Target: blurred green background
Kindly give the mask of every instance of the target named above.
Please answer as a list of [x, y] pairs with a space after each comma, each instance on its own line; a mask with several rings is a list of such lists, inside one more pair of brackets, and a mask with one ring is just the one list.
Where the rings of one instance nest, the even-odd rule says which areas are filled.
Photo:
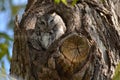
[[26, 3], [27, 5], [27, 0], [0, 0], [0, 71], [3, 71], [4, 69], [4, 73], [9, 74], [10, 64], [10, 62], [12, 55], [13, 39], [14, 31], [13, 32], [14, 26], [14, 19], [17, 13], [20, 17], [21, 20], [21, 17], [24, 11], [25, 7]]

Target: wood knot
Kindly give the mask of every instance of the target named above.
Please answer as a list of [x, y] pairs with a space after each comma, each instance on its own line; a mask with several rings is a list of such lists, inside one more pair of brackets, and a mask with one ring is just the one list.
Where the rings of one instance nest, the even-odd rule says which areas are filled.
[[59, 57], [55, 59], [56, 63], [56, 68], [59, 74], [59, 75], [67, 77], [65, 76], [69, 76], [68, 77], [82, 69], [85, 64], [86, 60], [88, 60], [90, 47], [88, 42], [87, 38], [84, 37], [77, 34], [72, 34], [68, 36], [63, 39], [62, 38], [60, 49], [60, 57]]
[[69, 36], [65, 39], [64, 39], [60, 49], [61, 53], [70, 61], [74, 63], [77, 63], [75, 62], [80, 63], [86, 59], [89, 51], [89, 45], [87, 40], [88, 39], [84, 37], [76, 34], [72, 34], [74, 35]]

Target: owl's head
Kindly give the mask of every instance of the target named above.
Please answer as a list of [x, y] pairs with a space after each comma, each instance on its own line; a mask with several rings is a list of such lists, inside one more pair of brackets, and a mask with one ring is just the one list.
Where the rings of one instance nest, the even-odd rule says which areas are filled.
[[[37, 21], [35, 27], [35, 33], [33, 35], [32, 39], [36, 41], [34, 42], [35, 44], [32, 45], [36, 48], [35, 46], [39, 47], [40, 46], [36, 46], [39, 44], [45, 49], [47, 49], [54, 41], [58, 39], [64, 34], [66, 30], [66, 26], [65, 26], [64, 22], [60, 16], [55, 13], [51, 13], [53, 14], [45, 14], [37, 18]], [[37, 45], [34, 45], [36, 44], [37, 42]]]
[[49, 32], [53, 29], [56, 24], [55, 19], [55, 14], [45, 14], [37, 18], [36, 26], [37, 30], [41, 31], [42, 32]]

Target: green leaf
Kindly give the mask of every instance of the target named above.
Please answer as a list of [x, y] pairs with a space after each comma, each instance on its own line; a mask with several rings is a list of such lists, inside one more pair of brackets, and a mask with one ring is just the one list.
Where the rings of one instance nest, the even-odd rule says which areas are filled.
[[22, 7], [18, 6], [11, 5], [12, 13], [12, 15], [16, 15], [18, 11], [18, 10]]
[[0, 53], [0, 61], [3, 57], [4, 56], [8, 53], [8, 44], [2, 43], [0, 45], [0, 50], [1, 48]]
[[78, 0], [73, 0], [72, 5], [73, 7], [77, 2]]
[[60, 3], [60, 0], [54, 0], [55, 3], [58, 4]]
[[5, 33], [0, 32], [0, 38], [6, 38], [4, 39], [12, 41], [14, 40], [10, 37], [8, 37], [10, 36]]
[[10, 59], [10, 55], [8, 49], [10, 45], [10, 41], [14, 41], [13, 40], [10, 36], [5, 33], [1, 33], [0, 31], [0, 40], [4, 40], [0, 43], [0, 61], [6, 54], [7, 56], [8, 61], [10, 61], [11, 57]]
[[120, 63], [119, 63], [115, 71], [115, 75], [114, 75], [112, 80], [120, 80]]
[[65, 0], [54, 0], [55, 3], [58, 4], [61, 2], [66, 5], [67, 5], [67, 1]]
[[64, 3], [66, 5], [67, 5], [67, 1], [65, 0], [61, 0], [63, 4]]

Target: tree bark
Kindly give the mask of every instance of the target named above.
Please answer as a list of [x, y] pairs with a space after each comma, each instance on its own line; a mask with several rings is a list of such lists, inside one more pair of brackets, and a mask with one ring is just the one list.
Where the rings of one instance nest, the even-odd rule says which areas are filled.
[[[68, 1], [68, 5], [66, 5], [62, 3], [56, 4], [51, 0], [29, 0], [27, 6], [20, 23], [18, 23], [17, 16], [15, 21], [14, 38], [13, 54], [11, 64], [10, 74], [18, 78], [28, 80], [110, 80], [112, 79], [114, 74], [115, 74], [115, 69], [120, 60], [120, 29], [119, 24], [120, 20], [119, 9], [116, 9], [119, 7], [119, 3], [115, 3], [120, 0], [90, 0], [92, 1], [86, 0], [79, 0], [74, 6], [70, 6], [71, 2], [70, 0]], [[31, 40], [30, 38], [34, 32], [37, 17], [41, 16], [45, 14], [53, 13], [54, 12], [61, 16], [65, 24], [67, 29], [64, 35], [63, 35], [57, 40], [53, 42], [47, 50], [41, 48], [38, 50], [34, 48], [31, 44]]]

